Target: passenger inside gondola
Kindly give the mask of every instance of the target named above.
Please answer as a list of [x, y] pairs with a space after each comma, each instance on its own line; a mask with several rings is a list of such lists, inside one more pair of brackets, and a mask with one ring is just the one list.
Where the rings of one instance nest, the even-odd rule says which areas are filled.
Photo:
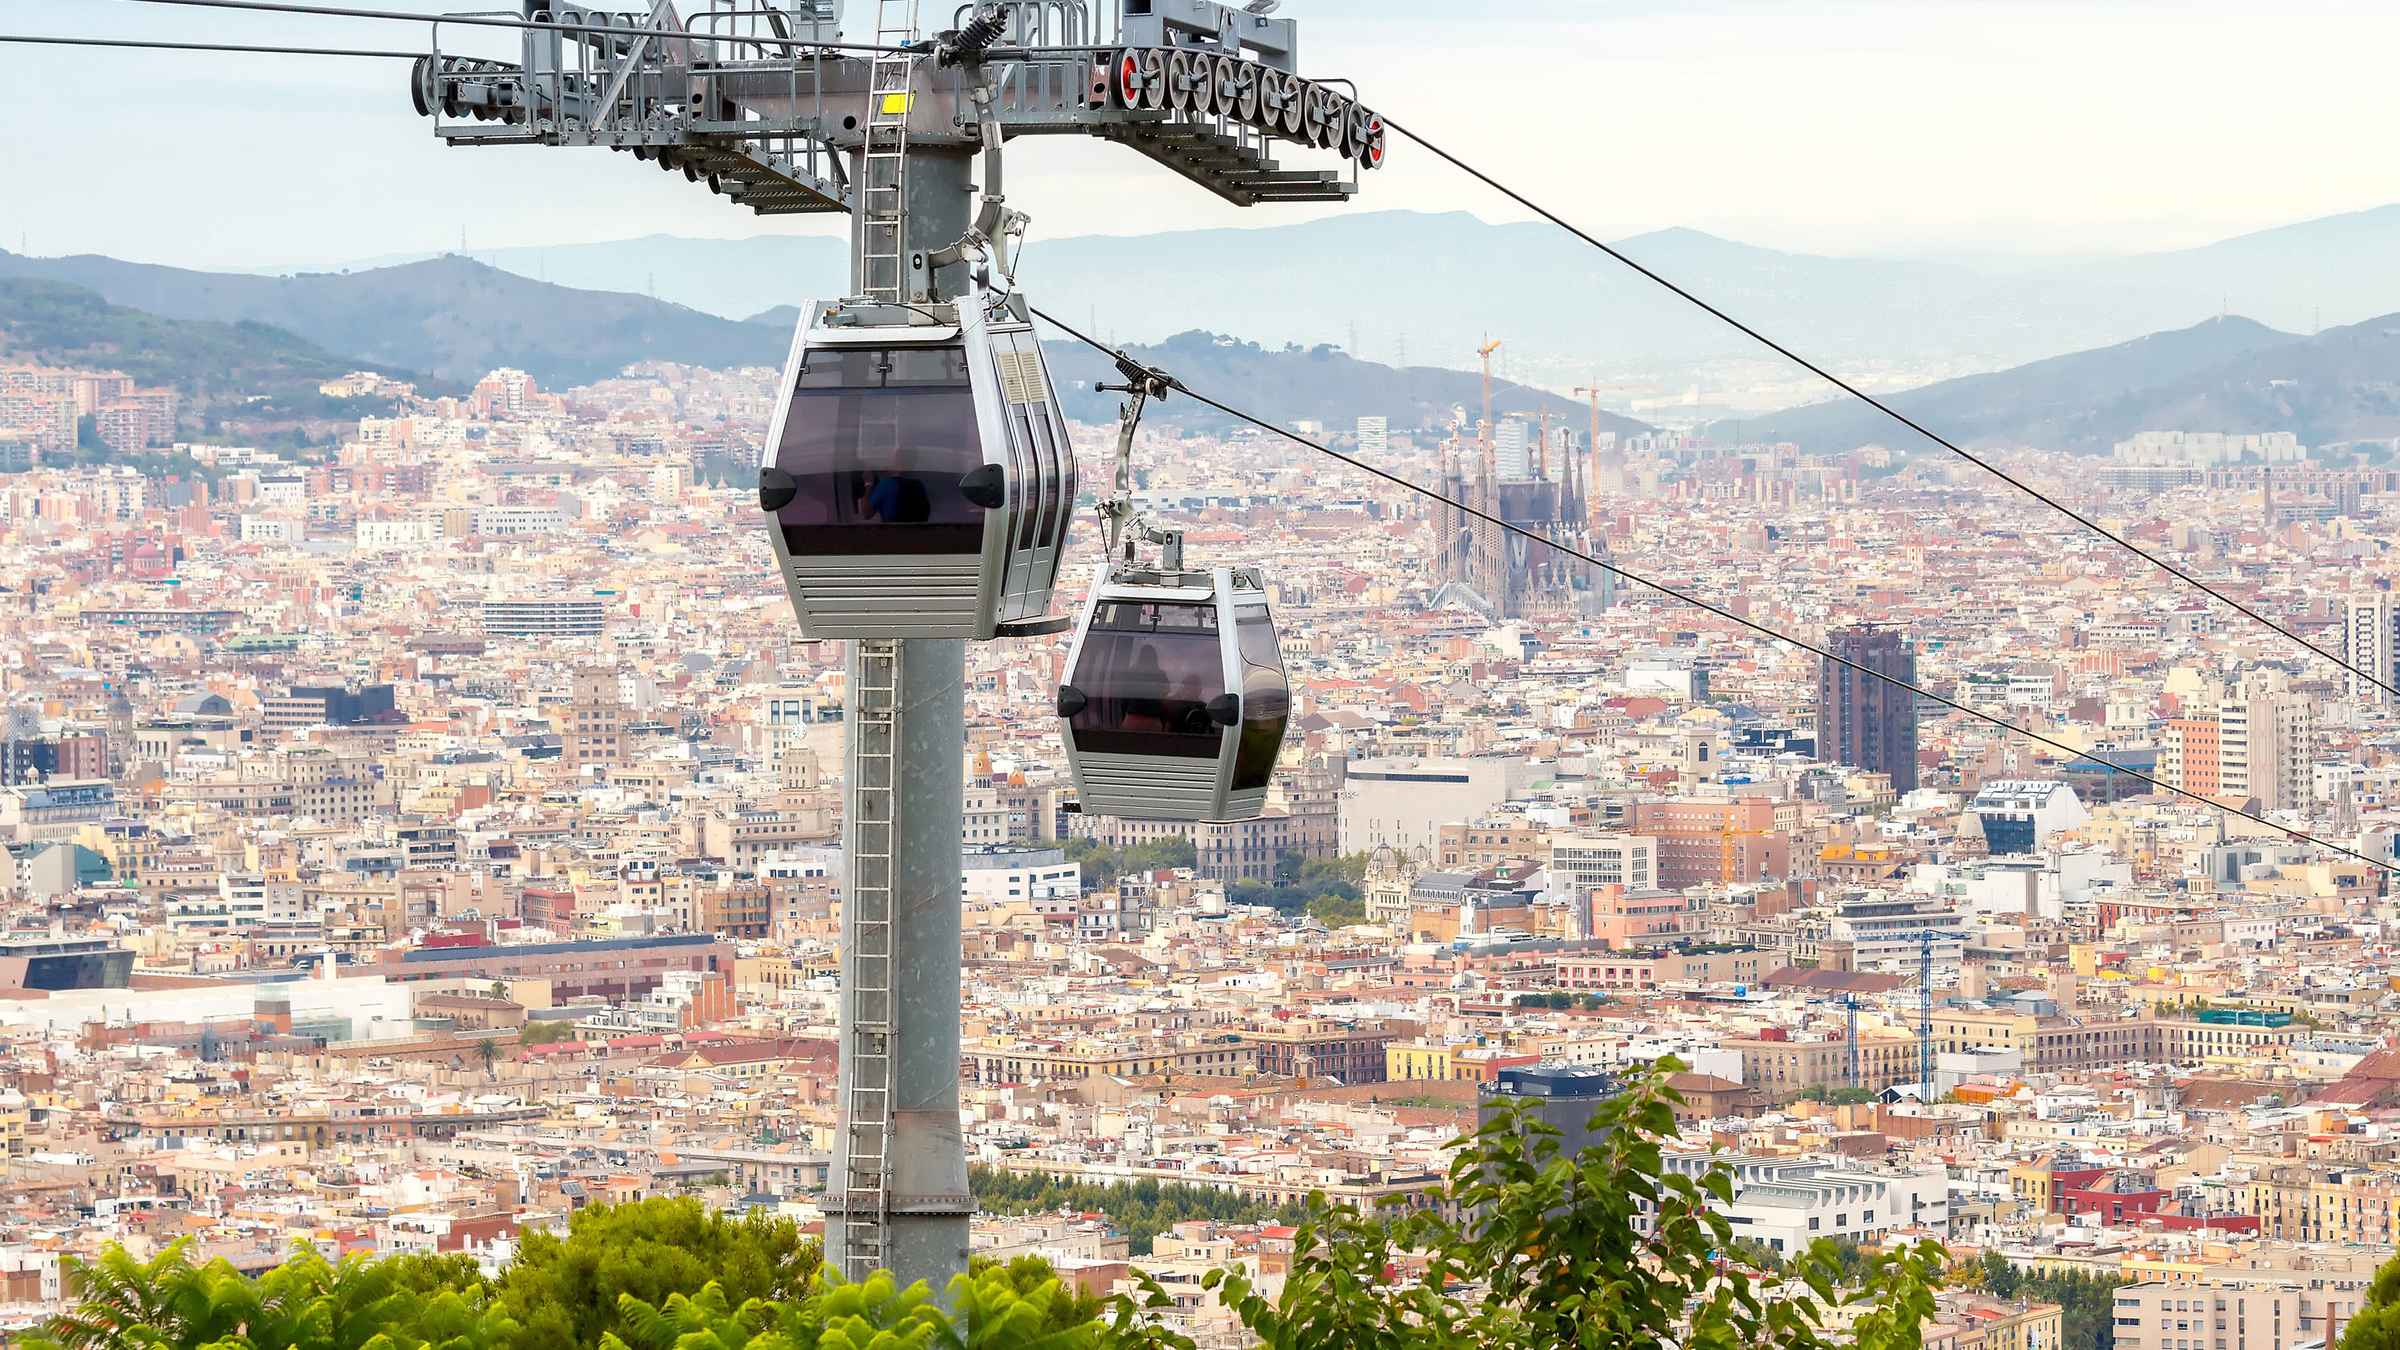
[[1207, 707], [1210, 696], [1199, 672], [1187, 672], [1169, 697], [1167, 705], [1171, 719], [1170, 728], [1179, 734], [1194, 735], [1215, 735], [1216, 731]]
[[931, 496], [924, 481], [912, 475], [900, 474], [878, 474], [870, 472], [863, 475], [865, 489], [858, 501], [859, 518], [887, 523], [925, 523], [931, 519]]
[[917, 348], [820, 348], [805, 352], [778, 446], [775, 466], [791, 478], [792, 496], [777, 512], [787, 548], [795, 556], [979, 553], [982, 547], [984, 511], [966, 498], [960, 480], [986, 463], [965, 358], [957, 347], [930, 346]]
[[1142, 642], [1136, 650], [1132, 662], [1123, 675], [1122, 695], [1123, 709], [1120, 730], [1162, 732], [1167, 730], [1167, 679], [1154, 643]]
[[1203, 603], [1112, 601], [1098, 606], [1070, 682], [1087, 700], [1069, 721], [1079, 748], [1098, 753], [1143, 754], [1179, 758], [1215, 758], [1223, 748], [1223, 731], [1209, 718], [1208, 701], [1226, 692], [1216, 606]]

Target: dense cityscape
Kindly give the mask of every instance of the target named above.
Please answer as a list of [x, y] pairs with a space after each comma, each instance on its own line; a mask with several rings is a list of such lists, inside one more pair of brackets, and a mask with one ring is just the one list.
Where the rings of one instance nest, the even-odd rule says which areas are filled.
[[[1086, 1294], [1160, 1280], [1187, 1335], [1240, 1344], [1199, 1278], [1231, 1258], [1274, 1278], [1310, 1192], [1361, 1205], [1434, 1190], [1480, 1105], [1524, 1095], [1573, 1128], [1627, 1071], [1673, 1056], [1681, 1167], [1731, 1162], [1733, 1231], [1778, 1258], [1825, 1237], [1872, 1248], [1928, 1237], [2025, 1285], [1945, 1291], [1927, 1343], [2018, 1348], [2103, 1344], [2040, 1290], [2088, 1276], [2116, 1346], [2185, 1350], [2184, 1305], [2245, 1309], [2233, 1350], [2324, 1345], [2359, 1309], [2400, 1225], [2400, 1068], [2383, 867], [2287, 835], [2394, 858], [2395, 721], [2381, 691], [2197, 596], [1962, 463], [1496, 419], [1462, 407], [1450, 428], [1402, 428], [1383, 415], [1303, 432], [1856, 663], [1837, 665], [1248, 430], [1145, 429], [1141, 499], [1185, 522], [1193, 550], [1265, 559], [1293, 712], [1263, 816], [1224, 824], [1123, 821], [1076, 812], [1052, 707], [1064, 638], [978, 643], [968, 658], [962, 1074], [978, 1255], [1037, 1254]], [[321, 392], [389, 401], [303, 449], [176, 441], [173, 410], [112, 371], [8, 367], [0, 419], [20, 469], [0, 482], [7, 931], [0, 943], [0, 1305], [20, 1329], [61, 1308], [63, 1262], [185, 1239], [247, 1271], [274, 1266], [304, 1237], [330, 1253], [463, 1253], [491, 1270], [582, 1207], [671, 1195], [818, 1223], [835, 1126], [844, 677], [838, 643], [797, 640], [744, 474], [771, 411], [774, 372], [652, 364], [563, 391], [506, 368], [442, 399], [360, 373]], [[2151, 434], [2092, 460], [2022, 451], [2013, 470], [2370, 671], [2400, 676], [2400, 613], [2371, 571], [2400, 471], [2319, 463], [2289, 435]], [[1101, 482], [1112, 428], [1079, 427], [1084, 482]], [[1059, 589], [1079, 595], [1096, 552], [1083, 537]]]
[[2120, 5], [1422, 5], [1372, 0], [672, 0], [615, 11], [547, 0], [447, 15], [431, 0], [118, 0], [12, 24], [0, 246], [0, 1350], [2400, 1350], [2400, 205], [2371, 171], [2396, 113], [2390, 6]]

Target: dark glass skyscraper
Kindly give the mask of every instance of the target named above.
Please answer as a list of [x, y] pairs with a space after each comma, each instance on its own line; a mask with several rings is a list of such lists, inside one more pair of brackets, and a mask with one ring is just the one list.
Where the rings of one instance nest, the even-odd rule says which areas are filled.
[[[1818, 695], [1819, 757], [1825, 761], [1888, 774], [1896, 791], [1909, 792], [1918, 782], [1915, 695], [1908, 690], [1831, 660], [1821, 663]], [[1837, 656], [1860, 667], [1913, 684], [1917, 676], [1913, 649], [1899, 629], [1863, 624], [1830, 632], [1826, 646]]]

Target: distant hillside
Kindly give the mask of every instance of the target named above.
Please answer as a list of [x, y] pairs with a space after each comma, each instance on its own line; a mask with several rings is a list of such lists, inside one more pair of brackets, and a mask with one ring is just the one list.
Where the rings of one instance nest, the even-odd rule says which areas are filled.
[[368, 369], [420, 371], [463, 384], [498, 366], [522, 367], [546, 385], [559, 386], [606, 378], [635, 361], [665, 359], [718, 367], [781, 363], [790, 331], [738, 323], [641, 296], [577, 290], [530, 280], [454, 255], [373, 271], [272, 277], [200, 272], [90, 256], [38, 260], [0, 252], [0, 277], [45, 278], [86, 287], [113, 303], [170, 319], [271, 323], [325, 349], [353, 353]]
[[2110, 441], [2142, 429], [2203, 429], [2239, 432], [2290, 430], [2306, 445], [2400, 438], [2400, 312], [2245, 354], [2203, 371], [2138, 392], [2120, 404], [2102, 410], [2099, 429]]
[[[1888, 397], [1885, 401], [1953, 441], [1968, 445], [2031, 445], [2054, 448], [2102, 448], [2125, 435], [2124, 421], [2145, 415], [2126, 405], [2129, 395], [2192, 377], [2237, 356], [2302, 341], [2244, 318], [2229, 317], [2108, 347], [2046, 359], [2004, 371], [1946, 381]], [[1796, 443], [1811, 451], [1842, 451], [1873, 443], [1911, 450], [1932, 446], [1861, 402], [1846, 397], [1765, 416], [1718, 423], [1708, 430], [1718, 439]]]
[[[296, 397], [322, 379], [364, 366], [403, 378], [422, 368], [455, 390], [497, 366], [514, 364], [553, 388], [608, 377], [638, 360], [659, 359], [708, 366], [781, 365], [798, 309], [780, 306], [738, 323], [636, 296], [579, 290], [521, 278], [456, 256], [359, 273], [309, 274], [284, 278], [205, 273], [90, 257], [34, 260], [0, 252], [0, 283], [19, 296], [21, 345], [61, 362], [118, 365], [148, 382], [172, 382], [190, 391], [269, 392]], [[1396, 429], [1447, 424], [1453, 406], [1478, 407], [1481, 381], [1473, 373], [1421, 367], [1399, 370], [1325, 347], [1276, 350], [1192, 330], [1136, 352], [1143, 358], [1278, 425], [1306, 419], [1345, 429], [1360, 415], [1384, 415]], [[1076, 342], [1046, 344], [1069, 415], [1098, 422], [1113, 419], [1119, 397], [1090, 387], [1116, 376], [1107, 359]], [[1498, 413], [1549, 413], [1580, 429], [1587, 424], [1586, 405], [1498, 380], [1493, 405]], [[1164, 423], [1218, 426], [1227, 419], [1188, 400], [1170, 400], [1152, 413]], [[1602, 429], [1630, 433], [1648, 429], [1628, 419], [1603, 413]]]
[[[1154, 344], [1130, 347], [1134, 355], [1277, 425], [1310, 419], [1346, 431], [1358, 416], [1384, 415], [1395, 429], [1447, 425], [1453, 405], [1480, 410], [1480, 374], [1435, 367], [1394, 368], [1327, 347], [1274, 349], [1195, 329]], [[1070, 417], [1095, 423], [1114, 420], [1121, 394], [1093, 392], [1093, 384], [1119, 380], [1110, 361], [1079, 342], [1052, 338], [1044, 343], [1063, 405]], [[1494, 381], [1495, 414], [1547, 412], [1580, 432], [1589, 428], [1589, 406], [1508, 381]], [[1161, 423], [1222, 427], [1229, 419], [1187, 399], [1169, 399], [1144, 415]], [[800, 307], [786, 304], [751, 315], [744, 324], [778, 332], [786, 346]], [[1647, 424], [1603, 411], [1600, 429], [1626, 435], [1649, 431]]]
[[[224, 322], [170, 319], [109, 303], [93, 291], [60, 282], [0, 277], [0, 355], [56, 366], [122, 370], [145, 386], [172, 386], [185, 396], [188, 412], [220, 411], [239, 399], [245, 420], [358, 414], [356, 400], [338, 405], [316, 392], [320, 382], [361, 368], [358, 359], [336, 355], [283, 329], [255, 321]], [[406, 370], [391, 370], [394, 378], [414, 378]]]
[[[1229, 404], [1277, 425], [1313, 419], [1335, 430], [1348, 431], [1358, 416], [1385, 415], [1394, 429], [1447, 425], [1454, 405], [1465, 405], [1472, 416], [1480, 406], [1480, 376], [1459, 371], [1418, 367], [1403, 369], [1357, 360], [1335, 348], [1273, 349], [1193, 330], [1157, 344], [1129, 347], [1130, 354]], [[1044, 345], [1062, 404], [1071, 418], [1102, 423], [1113, 419], [1122, 395], [1095, 391], [1093, 385], [1120, 379], [1110, 359], [1078, 341], [1050, 341]], [[1495, 415], [1547, 413], [1580, 432], [1589, 426], [1589, 406], [1519, 385], [1495, 380], [1493, 404]], [[1230, 419], [1189, 399], [1171, 397], [1144, 417], [1184, 425], [1224, 426]], [[1645, 424], [1603, 411], [1600, 428], [1624, 435], [1650, 430]]]
[[[722, 317], [740, 319], [764, 307], [836, 295], [847, 289], [850, 250], [844, 237], [763, 234], [748, 238], [688, 238], [655, 234], [634, 239], [471, 250], [471, 258], [511, 273], [564, 287], [600, 291], [632, 290]], [[299, 260], [275, 271], [324, 271], [381, 269], [440, 255], [417, 254], [341, 260]]]
[[[1963, 445], [2019, 445], [2097, 451], [2144, 430], [2291, 431], [2309, 446], [2400, 437], [2400, 312], [2302, 339], [2236, 316], [2095, 351], [2072, 354], [1998, 373], [1949, 381], [1894, 396], [1886, 401]], [[1904, 449], [1932, 448], [1920, 438], [1855, 402], [1826, 402], [1767, 416], [1715, 424], [1710, 433], [1728, 440], [1793, 441], [1808, 449], [1833, 452], [1874, 442]]]
[[[1482, 336], [1502, 337], [1510, 367], [1562, 384], [1588, 366], [1662, 370], [1756, 348], [1545, 222], [1488, 223], [1466, 214], [1365, 210], [1308, 222], [1127, 237], [1034, 237], [1019, 273], [1043, 305], [1060, 315], [1090, 316], [1133, 341], [1154, 341], [1197, 327], [1275, 346], [1358, 340], [1359, 354], [1397, 361], [1466, 369]], [[1933, 360], [1992, 369], [2192, 325], [2229, 309], [2290, 332], [2361, 321], [2400, 308], [2400, 205], [2293, 224], [2185, 251], [2072, 263], [2022, 259], [1967, 263], [1820, 256], [1759, 247], [1688, 229], [1661, 230], [1619, 241], [1622, 250], [1801, 349], [1848, 369]], [[521, 275], [587, 286], [655, 285], [657, 295], [730, 317], [839, 292], [846, 280], [845, 252], [836, 238], [774, 236], [719, 241], [655, 236], [615, 242], [505, 250], [477, 255]]]
[[2320, 325], [2347, 325], [2400, 308], [2400, 203], [2258, 231], [2197, 248], [2108, 260], [2062, 271], [2059, 278], [2069, 284], [2087, 280], [2144, 294], [2217, 295], [2219, 304], [2283, 328], [2306, 332]]
[[[1488, 224], [1468, 214], [1384, 210], [1301, 223], [1130, 236], [1035, 237], [1028, 245], [1018, 275], [1043, 306], [1063, 315], [1097, 315], [1110, 330], [1144, 342], [1195, 329], [1232, 333], [1270, 345], [1345, 342], [1354, 323], [1366, 353], [1385, 358], [1405, 339], [1412, 362], [1471, 367], [1473, 345], [1487, 334], [1508, 340], [1512, 357], [1644, 362], [1701, 359], [1740, 350], [1740, 341], [1545, 223]], [[1950, 341], [1959, 324], [1937, 335], [1926, 324], [1948, 322], [1954, 297], [1989, 289], [1975, 273], [1946, 264], [1810, 257], [1751, 247], [1689, 230], [1667, 230], [1624, 241], [1633, 255], [1748, 306], [1762, 318], [1812, 331], [1846, 357]], [[662, 296], [728, 316], [757, 316], [759, 309], [838, 294], [847, 283], [847, 251], [838, 239], [778, 236], [725, 240], [651, 236], [609, 243], [477, 251], [476, 257], [521, 275], [595, 286], [638, 280]], [[1839, 309], [1836, 339], [1822, 320]]]

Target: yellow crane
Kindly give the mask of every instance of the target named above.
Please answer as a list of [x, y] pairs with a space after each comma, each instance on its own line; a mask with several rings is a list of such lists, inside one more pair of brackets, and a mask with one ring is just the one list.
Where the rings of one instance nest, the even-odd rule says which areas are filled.
[[1476, 350], [1481, 362], [1482, 378], [1482, 407], [1481, 438], [1487, 446], [1491, 439], [1492, 401], [1491, 358], [1503, 345], [1498, 340], [1488, 340]]
[[[1477, 349], [1482, 371], [1482, 420], [1479, 429], [1479, 452], [1478, 481], [1471, 500], [1475, 510], [1497, 514], [1496, 469], [1492, 422], [1491, 359], [1502, 345], [1498, 340], [1488, 340]], [[1505, 563], [1494, 563], [1500, 542], [1490, 521], [1478, 519], [1473, 528], [1473, 537], [1476, 541], [1475, 566], [1471, 568], [1471, 584], [1493, 604], [1503, 603], [1495, 597], [1499, 574], [1505, 572]]]
[[[1589, 409], [1589, 435], [1586, 452], [1590, 458], [1586, 478], [1586, 508], [1591, 514], [1597, 529], [1597, 497], [1594, 487], [1599, 477], [1599, 453], [1598, 449], [1599, 417], [1598, 397], [1601, 391], [1596, 385], [1574, 387], [1573, 395], [1587, 397]], [[1622, 490], [1622, 484], [1615, 484], [1612, 490]]]
[[1587, 447], [1596, 455], [1598, 439], [1598, 419], [1599, 415], [1598, 398], [1601, 389], [1595, 386], [1580, 386], [1573, 389], [1574, 396], [1588, 396], [1590, 421], [1589, 426], [1590, 439]]

